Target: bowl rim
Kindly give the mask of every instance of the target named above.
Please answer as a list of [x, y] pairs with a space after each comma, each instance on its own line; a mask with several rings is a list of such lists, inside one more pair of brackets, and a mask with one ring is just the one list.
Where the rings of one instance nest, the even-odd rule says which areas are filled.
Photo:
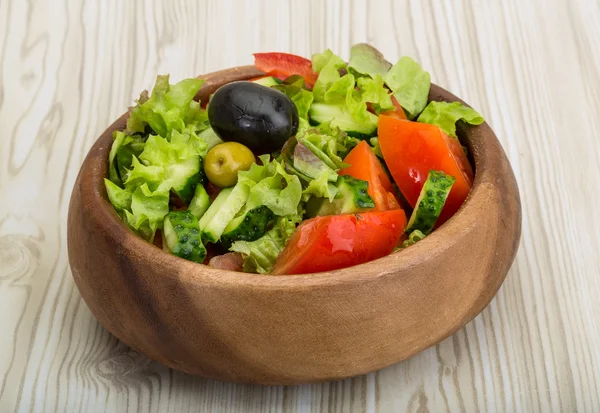
[[[167, 253], [138, 236], [122, 221], [109, 201], [104, 183], [108, 170], [108, 156], [113, 140], [113, 132], [123, 128], [128, 117], [128, 112], [121, 116], [96, 139], [81, 167], [80, 175], [87, 174], [93, 185], [82, 185], [82, 195], [88, 200], [84, 204], [88, 207], [92, 220], [118, 245], [140, 259], [145, 259], [159, 251], [162, 264], [179, 270], [166, 273], [164, 277], [173, 277], [184, 283], [207, 283], [224, 288], [238, 288], [244, 286], [261, 289], [289, 289], [328, 287], [341, 284], [361, 282], [373, 282], [381, 277], [394, 276], [402, 270], [418, 265], [443, 253], [453, 245], [451, 241], [440, 244], [440, 239], [452, 240], [454, 234], [468, 231], [477, 219], [485, 219], [485, 212], [477, 208], [477, 200], [488, 196], [486, 192], [492, 183], [497, 183], [499, 179], [510, 180], [506, 175], [492, 173], [501, 165], [503, 156], [491, 152], [499, 150], [504, 152], [493, 131], [486, 122], [478, 126], [464, 126], [459, 129], [474, 161], [474, 180], [470, 193], [461, 207], [451, 218], [423, 240], [407, 249], [396, 251], [382, 258], [354, 266], [336, 270], [316, 273], [292, 275], [274, 275], [239, 272], [213, 268], [207, 265], [195, 263]], [[231, 79], [218, 84], [224, 84], [236, 80], [246, 80], [265, 74], [252, 66], [241, 66], [210, 73], [199, 77], [207, 80], [203, 88], [207, 87], [208, 79], [227, 77]], [[457, 101], [470, 106], [448, 91], [432, 83], [428, 102], [435, 99], [450, 102]], [[373, 266], [374, 261], [380, 265]]]

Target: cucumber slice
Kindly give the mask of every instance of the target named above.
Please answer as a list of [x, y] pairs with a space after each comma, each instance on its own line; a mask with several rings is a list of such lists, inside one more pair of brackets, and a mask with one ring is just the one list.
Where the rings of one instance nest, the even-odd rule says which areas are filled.
[[202, 217], [209, 207], [210, 205], [210, 200], [209, 196], [206, 191], [206, 190], [202, 184], [198, 184], [195, 189], [194, 195], [187, 209], [198, 219], [202, 218]]
[[358, 179], [351, 176], [339, 176], [337, 184], [338, 192], [333, 202], [324, 199], [316, 214], [321, 216], [328, 215], [346, 214], [364, 212], [374, 208], [375, 204], [372, 198], [368, 193], [368, 182], [363, 180]]
[[233, 190], [233, 188], [226, 188], [221, 190], [213, 202], [208, 209], [203, 215], [199, 221], [199, 226], [202, 231], [214, 217], [219, 210], [225, 205], [229, 196]]
[[281, 83], [281, 81], [271, 76], [267, 77], [266, 77], [255, 80], [253, 82], [261, 85], [269, 87], [277, 85]]
[[164, 248], [175, 255], [188, 260], [199, 263], [203, 262], [206, 256], [206, 249], [203, 244], [201, 238], [201, 234], [197, 218], [188, 211], [174, 211], [168, 213], [164, 221], [163, 233], [164, 237]]
[[222, 201], [217, 202], [225, 190], [221, 191], [218, 196], [200, 221], [200, 228], [203, 232], [203, 234], [208, 241], [215, 243], [219, 240], [225, 228], [241, 209], [246, 202], [249, 196], [249, 187], [241, 183], [234, 187], [227, 195], [223, 196]]
[[181, 162], [170, 165], [166, 167], [166, 173], [173, 185], [173, 189], [177, 194], [186, 204], [190, 202], [194, 194], [195, 187], [203, 182], [203, 177], [202, 158], [195, 156]]
[[268, 225], [273, 222], [275, 215], [268, 207], [263, 205], [250, 210], [243, 214], [233, 219], [225, 228], [220, 240], [228, 247], [235, 241], [254, 241], [260, 238], [266, 233]]
[[411, 233], [416, 230], [421, 231], [424, 235], [428, 235], [432, 231], [435, 224], [440, 215], [449, 193], [456, 179], [452, 176], [446, 174], [440, 171], [431, 170], [421, 191], [414, 210], [411, 216], [406, 229], [406, 233]]

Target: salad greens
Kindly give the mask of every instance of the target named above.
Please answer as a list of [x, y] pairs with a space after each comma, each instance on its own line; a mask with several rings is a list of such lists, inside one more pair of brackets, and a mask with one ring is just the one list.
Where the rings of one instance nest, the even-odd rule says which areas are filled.
[[[388, 136], [381, 134], [380, 115], [396, 116], [439, 126], [449, 137], [456, 138], [456, 122], [461, 121], [474, 125], [482, 124], [483, 118], [475, 111], [457, 102], [428, 102], [431, 76], [412, 58], [403, 57], [393, 66], [378, 50], [367, 44], [357, 44], [351, 48], [349, 63], [328, 49], [312, 56], [312, 62], [295, 56], [299, 69], [285, 77], [275, 75], [255, 81], [258, 87], [243, 81], [252, 90], [266, 90], [263, 98], [291, 102], [293, 133], [281, 149], [249, 152], [248, 170], [234, 170], [235, 184], [218, 184], [213, 170], [205, 177], [206, 164], [216, 152], [209, 150], [223, 142], [220, 137], [229, 125], [211, 123], [215, 112], [224, 120], [223, 110], [238, 110], [233, 119], [237, 121], [247, 115], [245, 109], [217, 106], [212, 99], [207, 111], [194, 98], [205, 81], [191, 78], [170, 85], [168, 75], [157, 77], [152, 93], [143, 92], [133, 107], [125, 129], [114, 133], [114, 140], [109, 155], [108, 176], [105, 183], [108, 199], [124, 222], [141, 237], [151, 242], [161, 230], [164, 248], [178, 256], [201, 263], [215, 248], [242, 254], [244, 272], [270, 273], [297, 226], [308, 217], [360, 213], [389, 205], [399, 207], [393, 196], [382, 147], [395, 145]], [[371, 166], [349, 165], [343, 161], [354, 148], [361, 150], [363, 162], [372, 162]], [[423, 239], [427, 232], [414, 229], [404, 243], [405, 247]], [[445, 197], [428, 219], [432, 228], [444, 205]], [[253, 110], [260, 110], [264, 101], [248, 102]], [[264, 121], [251, 131], [258, 134], [269, 123]], [[261, 54], [263, 59], [272, 59], [274, 54]], [[354, 176], [347, 172], [349, 168], [360, 176]]]
[[280, 217], [272, 228], [262, 237], [254, 241], [235, 241], [229, 250], [240, 253], [244, 256], [243, 267], [244, 272], [256, 272], [265, 274], [270, 272], [276, 259], [284, 248], [287, 242], [295, 230], [297, 225], [303, 220], [303, 210], [299, 209], [296, 214]]
[[402, 245], [402, 248], [406, 248], [410, 246], [415, 244], [417, 242], [422, 240], [427, 236], [420, 231], [419, 229], [413, 231], [409, 234], [408, 239], [405, 240]]
[[275, 215], [280, 216], [292, 215], [297, 213], [298, 206], [301, 199], [302, 187], [299, 178], [295, 175], [288, 173], [280, 162], [276, 160], [269, 161], [269, 155], [263, 155], [259, 158], [264, 165], [253, 164], [249, 171], [239, 171], [239, 176], [238, 185], [245, 185], [250, 188], [248, 200], [246, 204], [246, 209], [250, 210], [259, 206], [263, 205], [269, 208]]
[[438, 125], [447, 135], [456, 138], [456, 122], [460, 120], [472, 125], [481, 125], [484, 121], [483, 117], [473, 109], [463, 105], [459, 102], [439, 102], [431, 101], [419, 116], [417, 120], [419, 122]]
[[195, 79], [187, 79], [170, 86], [168, 76], [159, 76], [150, 97], [143, 93], [136, 106], [131, 109], [126, 130], [115, 132], [114, 140], [109, 156], [109, 178], [105, 183], [109, 199], [126, 223], [146, 239], [152, 242], [156, 230], [162, 228], [165, 215], [169, 212], [170, 193], [173, 192], [185, 202], [189, 202], [193, 196], [196, 185], [203, 182], [202, 158], [217, 140], [201, 138], [202, 132], [209, 130], [208, 119], [205, 112], [193, 98], [203, 84], [203, 80]]
[[425, 107], [427, 103], [430, 86], [430, 76], [428, 72], [424, 71], [418, 63], [409, 57], [402, 57], [389, 71], [385, 76], [385, 84], [393, 91], [394, 95], [406, 113], [409, 119], [414, 119]]
[[[333, 127], [338, 127], [347, 133], [359, 136], [364, 135], [373, 135], [377, 128], [378, 114], [386, 110], [390, 110], [394, 108], [389, 91], [384, 86], [382, 75], [377, 75], [373, 78], [369, 77], [361, 77], [357, 78], [351, 73], [340, 75], [339, 69], [345, 69], [346, 65], [340, 57], [333, 54], [329, 48], [326, 52], [313, 56], [313, 69], [319, 74], [313, 90], [314, 96], [314, 101], [309, 110], [310, 119], [318, 124], [323, 123], [328, 123]], [[375, 113], [370, 112], [367, 103], [371, 104]]]
[[356, 76], [367, 75], [373, 78], [378, 75], [382, 77], [386, 75], [392, 65], [384, 58], [383, 54], [369, 44], [362, 43], [351, 46], [350, 53], [350, 58], [348, 66], [349, 71]]
[[131, 111], [127, 126], [127, 133], [144, 133], [147, 125], [157, 134], [164, 137], [168, 137], [173, 129], [180, 132], [187, 126], [207, 125], [208, 119], [206, 112], [201, 109], [199, 103], [193, 99], [205, 80], [195, 78], [185, 79], [174, 85], [169, 85], [169, 75], [158, 76], [151, 95], [148, 99], [146, 94], [142, 94], [136, 106]]

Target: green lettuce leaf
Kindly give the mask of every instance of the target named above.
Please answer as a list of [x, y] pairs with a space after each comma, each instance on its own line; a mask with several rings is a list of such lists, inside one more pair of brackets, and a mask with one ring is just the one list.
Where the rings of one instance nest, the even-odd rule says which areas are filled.
[[114, 140], [109, 155], [109, 179], [117, 185], [122, 187], [126, 177], [127, 171], [131, 166], [133, 156], [138, 156], [143, 151], [144, 145], [144, 141], [138, 136], [130, 136], [121, 131], [117, 131], [113, 134]]
[[331, 88], [333, 84], [340, 80], [339, 70], [346, 66], [345, 62], [338, 56], [334, 54], [329, 48], [323, 54], [315, 54], [312, 59], [313, 65], [313, 70], [319, 74], [318, 78], [313, 87], [313, 92], [315, 101], [320, 102], [325, 100], [325, 93]]
[[302, 193], [302, 201], [307, 201], [311, 196], [324, 197], [333, 200], [337, 193], [337, 188], [334, 184], [337, 180], [338, 174], [310, 149], [300, 142], [295, 146], [293, 161], [294, 168], [310, 178], [309, 183]]
[[313, 93], [304, 88], [305, 82], [303, 78], [297, 74], [286, 79], [280, 84], [272, 86], [270, 87], [280, 91], [290, 98], [297, 108], [300, 119], [308, 120], [308, 111], [314, 99]]
[[[335, 172], [336, 166], [330, 166], [329, 162], [325, 161], [315, 154], [315, 151], [299, 141], [294, 150], [293, 163], [294, 168], [310, 178], [315, 179], [324, 173], [328, 181], [335, 182], [337, 179], [337, 173]], [[325, 155], [319, 148], [315, 150], [320, 152], [321, 152], [322, 156]]]
[[179, 135], [174, 134], [172, 140], [169, 141], [162, 137], [153, 135], [149, 137], [144, 148], [144, 150], [139, 157], [144, 162], [148, 165], [163, 166], [167, 166], [198, 155], [196, 148], [192, 145], [188, 145], [184, 138], [178, 138]]
[[[306, 202], [313, 196], [319, 198], [327, 198], [332, 203], [338, 193], [338, 189], [336, 185], [331, 182], [331, 175], [328, 171], [324, 170], [320, 174], [310, 181], [307, 187], [303, 190], [302, 195], [302, 201]], [[337, 177], [337, 174], [334, 175]]]
[[156, 190], [165, 179], [164, 169], [162, 166], [146, 165], [140, 162], [137, 157], [133, 157], [132, 162], [132, 169], [130, 170], [124, 183], [126, 188], [133, 192], [138, 187], [145, 184], [152, 190]]
[[[197, 138], [196, 134], [182, 134], [174, 130], [170, 142], [159, 136], [149, 136], [140, 158], [147, 166], [146, 170], [152, 167], [161, 168], [162, 172], [152, 177], [144, 176], [154, 189], [157, 177], [163, 180], [159, 182], [159, 187], [166, 191], [173, 189], [184, 202], [189, 202], [193, 194], [196, 184], [202, 181], [203, 173], [201, 166], [201, 157], [198, 153], [206, 153], [207, 143]], [[138, 170], [144, 169], [137, 165]], [[135, 176], [134, 169], [131, 173]]]
[[367, 103], [370, 103], [377, 113], [394, 108], [389, 91], [384, 87], [383, 78], [377, 74], [374, 78], [362, 77], [357, 80], [351, 73], [340, 76], [336, 68], [330, 68], [328, 63], [321, 72], [313, 90], [315, 101], [311, 106], [309, 113], [312, 121], [319, 123], [330, 122], [332, 126], [337, 126], [346, 131], [367, 135], [373, 134], [377, 128], [378, 116], [368, 111]]
[[[384, 85], [383, 79], [380, 75], [376, 75], [372, 78], [362, 77], [357, 80], [357, 84], [360, 90], [352, 92], [356, 97], [356, 101], [360, 103], [361, 105], [368, 102], [372, 104], [374, 110], [378, 114], [384, 111], [392, 110], [396, 109], [391, 100], [391, 95], [387, 88]], [[362, 106], [359, 110], [362, 111]]]
[[187, 126], [194, 126], [197, 132], [204, 130], [209, 128], [208, 114], [207, 111], [203, 110], [202, 109], [199, 102], [192, 100], [189, 104], [187, 112], [184, 118], [184, 124]]
[[164, 217], [169, 211], [169, 195], [168, 191], [151, 191], [147, 184], [143, 184], [133, 192], [131, 202], [131, 214], [128, 221], [134, 230], [139, 230], [142, 226], [146, 222], [153, 235], [157, 228], [162, 228]]
[[242, 184], [247, 185], [250, 189], [249, 196], [243, 211], [247, 211], [256, 208], [262, 205], [266, 206], [275, 214], [279, 216], [283, 216], [296, 213], [301, 197], [302, 187], [298, 176], [288, 173], [281, 162], [277, 160], [270, 161], [270, 155], [261, 155], [259, 158], [262, 165], [254, 164], [246, 171], [238, 171], [238, 185]]
[[252, 164], [248, 170], [238, 172], [238, 183], [243, 183], [250, 188], [254, 187], [256, 184], [266, 177], [274, 175], [275, 173], [274, 165], [270, 162], [270, 155], [265, 154], [259, 156], [260, 164], [256, 163]]
[[118, 185], [122, 185], [122, 180], [118, 172], [116, 161], [117, 152], [122, 145], [124, 141], [127, 136], [123, 131], [117, 131], [113, 134], [114, 140], [109, 153], [109, 180]]
[[[209, 127], [198, 134], [197, 133], [197, 137], [202, 140], [206, 143], [206, 152], [218, 144], [224, 142], [219, 138], [211, 127]], [[203, 157], [207, 154], [198, 153]]]
[[439, 102], [431, 101], [416, 121], [420, 122], [437, 125], [441, 128], [443, 132], [452, 137], [456, 137], [456, 122], [460, 120], [472, 125], [481, 125], [484, 121], [483, 117], [476, 111], [463, 105], [459, 102]]
[[134, 135], [133, 137], [129, 136], [125, 139], [124, 144], [117, 150], [116, 161], [118, 173], [122, 180], [126, 178], [133, 161], [133, 156], [138, 157], [144, 150], [145, 143], [140, 136]]
[[362, 120], [356, 120], [345, 103], [337, 104], [328, 104], [315, 102], [311, 106], [309, 114], [312, 122], [319, 124], [328, 122], [330, 124], [356, 136], [371, 136], [376, 132], [378, 119], [377, 116], [367, 111], [366, 106], [363, 110], [361, 107]]
[[153, 241], [155, 235], [155, 231], [150, 228], [148, 219], [142, 222], [136, 230], [133, 225], [136, 225], [136, 219], [132, 213], [128, 210], [125, 210], [121, 215], [123, 221], [134, 231], [140, 236], [144, 239], [149, 242]]
[[326, 103], [331, 104], [347, 103], [348, 98], [353, 96], [353, 93], [356, 85], [354, 76], [351, 74], [346, 74], [334, 82], [330, 84], [323, 97], [322, 101]]
[[302, 194], [302, 187], [299, 178], [295, 175], [288, 173], [282, 164], [275, 160], [264, 167], [267, 175], [250, 187], [250, 193], [245, 208], [247, 211], [263, 205], [269, 208], [275, 215], [282, 216], [293, 214], [297, 210]]
[[168, 138], [173, 129], [181, 132], [187, 124], [197, 125], [207, 123], [207, 115], [193, 99], [205, 80], [195, 78], [185, 79], [174, 85], [169, 85], [169, 75], [158, 76], [150, 98], [146, 100], [140, 99], [137, 105], [131, 109], [126, 131], [130, 134], [137, 133], [144, 133], [147, 124], [154, 132], [163, 137]]
[[370, 45], [365, 43], [361, 43], [352, 46], [350, 50], [350, 58], [348, 66], [349, 70], [356, 75], [367, 75], [373, 77], [378, 76], [385, 76], [390, 69], [391, 65], [384, 57], [382, 53]]
[[132, 191], [125, 189], [123, 189], [114, 183], [110, 180], [105, 178], [104, 181], [107, 192], [108, 197], [110, 201], [113, 206], [118, 212], [131, 209], [132, 200]]
[[427, 104], [430, 86], [430, 75], [415, 61], [409, 57], [402, 57], [389, 71], [386, 75], [384, 80], [388, 87], [393, 91], [394, 95], [407, 114], [408, 118], [413, 119], [424, 109]]
[[370, 145], [372, 149], [376, 156], [382, 159], [384, 159], [379, 142], [378, 137], [374, 137], [370, 139]]
[[338, 170], [346, 166], [342, 160], [349, 151], [361, 141], [351, 137], [339, 128], [334, 126], [330, 123], [324, 123], [315, 128], [310, 129], [301, 135], [297, 135], [297, 140], [304, 145], [313, 151], [314, 154], [333, 170]]
[[135, 107], [130, 110], [130, 115], [125, 132], [116, 132], [109, 156], [109, 181], [105, 182], [109, 200], [126, 223], [145, 239], [151, 240], [157, 228], [161, 228], [164, 217], [169, 211], [169, 201], [172, 191], [187, 204], [192, 200], [196, 186], [203, 181], [202, 159], [211, 147], [221, 142], [209, 126], [207, 114], [193, 98], [205, 81], [198, 79], [186, 79], [174, 85], [169, 85], [169, 76], [158, 76], [151, 96], [146, 92], [142, 93]]
[[403, 242], [402, 247], [402, 248], [406, 248], [410, 246], [415, 244], [416, 242], [420, 241], [426, 237], [425, 233], [424, 235], [420, 230], [415, 230], [410, 233], [410, 234], [408, 238]]
[[243, 258], [243, 268], [245, 272], [250, 272], [266, 274], [270, 272], [277, 258], [282, 251], [295, 230], [298, 223], [302, 221], [303, 212], [299, 206], [297, 213], [279, 218], [272, 229], [268, 231], [265, 235], [257, 240], [251, 242], [243, 241], [237, 241], [232, 244], [230, 251], [238, 252], [242, 254]]
[[328, 65], [337, 69], [342, 69], [346, 67], [346, 64], [342, 58], [334, 54], [331, 49], [327, 49], [322, 53], [312, 54], [312, 67], [314, 72], [319, 73]]

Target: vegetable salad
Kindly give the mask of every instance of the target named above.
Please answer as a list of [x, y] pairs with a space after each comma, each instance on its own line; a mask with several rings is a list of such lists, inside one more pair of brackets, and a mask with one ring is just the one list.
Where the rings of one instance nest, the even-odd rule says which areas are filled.
[[175, 256], [218, 268], [274, 275], [311, 273], [333, 270], [368, 262], [419, 242], [450, 218], [465, 201], [473, 182], [473, 171], [455, 130], [457, 121], [477, 126], [484, 121], [480, 114], [458, 102], [429, 102], [430, 76], [415, 60], [405, 56], [392, 65], [372, 45], [362, 44], [352, 46], [348, 63], [328, 49], [307, 59], [286, 53], [255, 53], [255, 66], [266, 75], [256, 79], [233, 82], [220, 87], [206, 103], [193, 100], [205, 81], [191, 78], [170, 85], [169, 76], [159, 76], [151, 93], [143, 92], [130, 112], [126, 128], [114, 134], [105, 184], [108, 198], [125, 224], [138, 235]]

